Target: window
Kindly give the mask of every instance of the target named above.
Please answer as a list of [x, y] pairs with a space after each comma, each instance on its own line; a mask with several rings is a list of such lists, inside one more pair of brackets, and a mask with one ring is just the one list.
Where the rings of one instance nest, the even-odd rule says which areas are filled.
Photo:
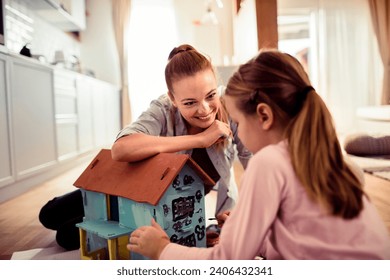
[[130, 21], [130, 25], [128, 37], [129, 51], [129, 88], [131, 104], [132, 120], [136, 120], [141, 113], [146, 110], [152, 100], [167, 92], [165, 81], [164, 72], [165, 67], [169, 53], [177, 44], [177, 36], [175, 16], [173, 8], [172, 0], [161, 1], [145, 0], [133, 0]]
[[381, 84], [383, 69], [380, 58], [376, 39], [373, 31], [369, 7], [366, 0], [340, 0], [314, 1], [280, 0], [278, 3], [279, 48], [283, 51], [291, 54], [302, 60], [307, 54], [308, 72], [312, 83], [327, 105], [333, 116], [337, 129], [341, 134], [353, 132], [356, 128], [356, 108], [363, 106], [380, 104]]

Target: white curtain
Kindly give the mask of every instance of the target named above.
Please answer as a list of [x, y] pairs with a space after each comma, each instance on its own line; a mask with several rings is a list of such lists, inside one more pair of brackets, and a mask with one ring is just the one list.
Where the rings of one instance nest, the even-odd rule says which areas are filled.
[[131, 122], [131, 111], [129, 95], [128, 80], [128, 43], [126, 34], [128, 33], [128, 28], [130, 16], [131, 4], [131, 0], [112, 0], [113, 20], [117, 48], [119, 56], [121, 73], [121, 123], [122, 127], [126, 125]]
[[383, 83], [382, 96], [382, 104], [390, 105], [390, 0], [369, 0], [370, 9], [372, 18], [373, 25], [376, 35], [378, 42], [379, 48], [383, 63], [384, 67]]
[[381, 80], [383, 76], [383, 68], [371, 22], [369, 6], [367, 0], [319, 0], [317, 12], [318, 71], [318, 91], [322, 95], [333, 115], [339, 133], [348, 133], [356, 129], [356, 109], [361, 106], [374, 105], [379, 105], [381, 98]]

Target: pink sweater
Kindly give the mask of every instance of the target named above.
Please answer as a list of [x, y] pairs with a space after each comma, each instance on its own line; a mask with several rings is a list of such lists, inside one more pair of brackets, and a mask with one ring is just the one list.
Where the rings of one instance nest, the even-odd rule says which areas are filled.
[[242, 179], [239, 199], [238, 203], [223, 226], [220, 238], [219, 244], [211, 248], [192, 248], [170, 243], [162, 252], [160, 259], [253, 259], [257, 256], [263, 255], [268, 259], [390, 259], [390, 239], [387, 231], [373, 204], [364, 197], [364, 208], [357, 218], [348, 220], [328, 215], [315, 203], [311, 201], [294, 173], [285, 141], [275, 145], [267, 146], [253, 156], [248, 165]]

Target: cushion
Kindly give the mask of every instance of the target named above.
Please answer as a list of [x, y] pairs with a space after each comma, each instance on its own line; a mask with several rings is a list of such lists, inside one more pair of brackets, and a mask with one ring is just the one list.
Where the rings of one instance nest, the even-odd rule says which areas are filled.
[[377, 136], [365, 134], [353, 134], [355, 135], [350, 135], [345, 138], [344, 147], [345, 151], [349, 154], [359, 156], [373, 156], [390, 155], [390, 136]]

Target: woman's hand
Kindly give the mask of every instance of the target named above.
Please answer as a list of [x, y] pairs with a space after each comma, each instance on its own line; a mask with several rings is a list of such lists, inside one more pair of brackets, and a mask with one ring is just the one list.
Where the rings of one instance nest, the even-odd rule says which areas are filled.
[[151, 226], [143, 226], [139, 228], [132, 232], [129, 239], [129, 243], [127, 246], [127, 250], [135, 252], [141, 254], [151, 259], [158, 259], [165, 246], [170, 243], [169, 237], [156, 221], [152, 218]]
[[214, 144], [218, 142], [223, 141], [227, 138], [229, 138], [232, 134], [229, 124], [222, 122], [218, 120], [215, 120], [212, 124], [212, 125], [198, 135], [202, 136], [203, 147], [207, 148]]

